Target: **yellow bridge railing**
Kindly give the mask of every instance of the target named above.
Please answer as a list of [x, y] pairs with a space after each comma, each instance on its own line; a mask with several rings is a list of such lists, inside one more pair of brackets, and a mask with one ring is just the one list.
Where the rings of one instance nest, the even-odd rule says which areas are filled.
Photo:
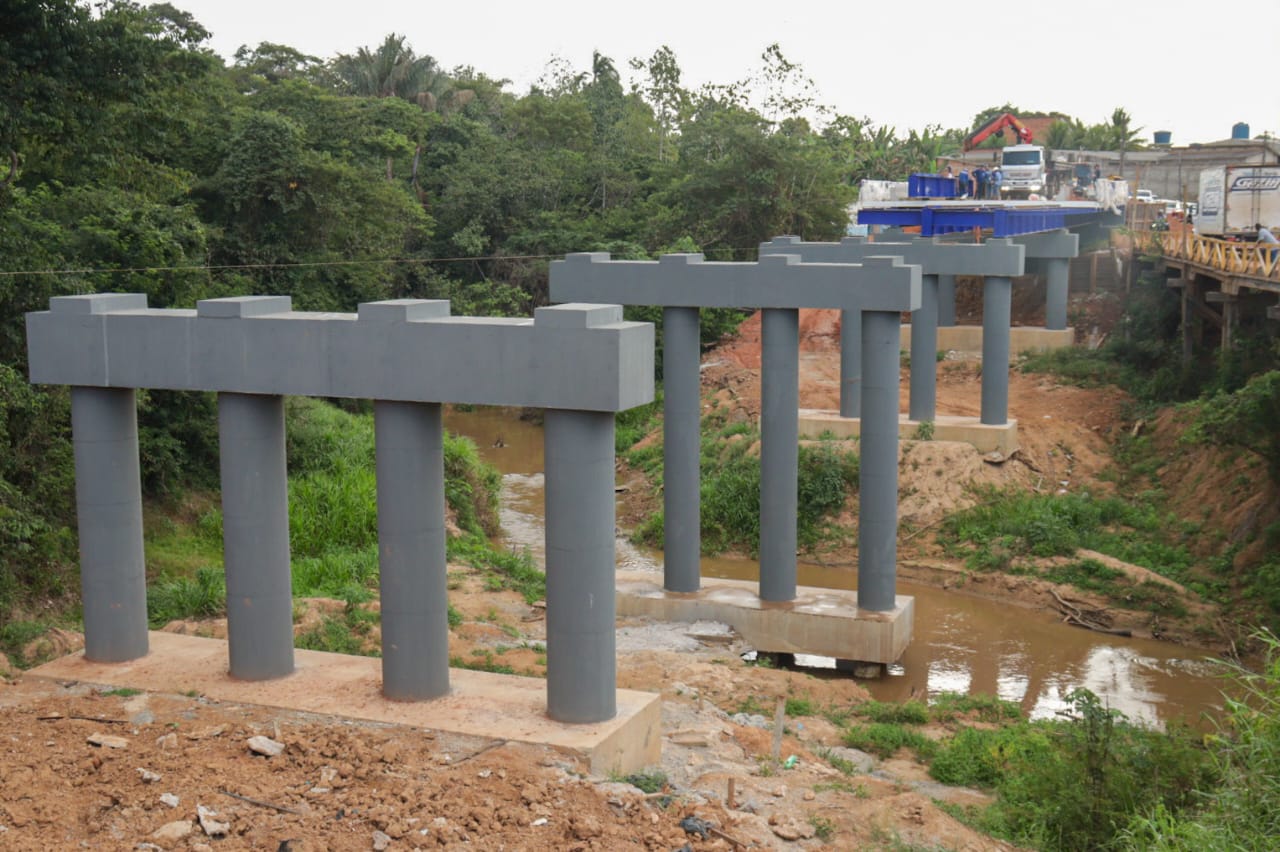
[[1274, 244], [1230, 241], [1197, 235], [1190, 230], [1176, 231], [1154, 232], [1165, 256], [1182, 260], [1237, 277], [1258, 279], [1280, 283], [1280, 245]]

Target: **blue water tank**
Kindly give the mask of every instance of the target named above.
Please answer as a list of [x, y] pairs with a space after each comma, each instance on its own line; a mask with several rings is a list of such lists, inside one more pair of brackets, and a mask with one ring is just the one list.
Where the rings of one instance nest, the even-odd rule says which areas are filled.
[[1246, 140], [1250, 138], [1250, 129], [1248, 124], [1243, 122], [1238, 122], [1232, 126], [1231, 138], [1238, 140]]
[[1163, 130], [1153, 132], [1154, 144], [1158, 146], [1171, 144], [1171, 131]]

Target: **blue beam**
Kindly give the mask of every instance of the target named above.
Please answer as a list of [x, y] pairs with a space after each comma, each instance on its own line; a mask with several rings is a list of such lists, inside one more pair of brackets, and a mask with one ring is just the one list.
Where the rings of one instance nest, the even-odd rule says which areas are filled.
[[1064, 207], [1049, 205], [1036, 207], [987, 205], [963, 207], [925, 204], [899, 207], [887, 206], [861, 209], [858, 215], [859, 223], [902, 227], [919, 226], [923, 237], [967, 231], [977, 228], [992, 231], [995, 237], [1007, 237], [1060, 229], [1068, 226], [1068, 219], [1094, 215], [1099, 211], [1095, 208], [1078, 206]]

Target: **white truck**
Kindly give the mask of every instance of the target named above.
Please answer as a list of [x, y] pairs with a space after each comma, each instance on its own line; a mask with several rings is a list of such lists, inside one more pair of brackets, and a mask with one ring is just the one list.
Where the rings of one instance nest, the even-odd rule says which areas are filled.
[[1026, 144], [1016, 144], [1002, 148], [1000, 168], [1003, 176], [1000, 189], [1001, 199], [1029, 199], [1033, 194], [1043, 198], [1050, 197], [1046, 167], [1045, 149], [1041, 146]]
[[1200, 174], [1198, 208], [1194, 221], [1195, 232], [1203, 236], [1222, 237], [1242, 236], [1252, 238], [1256, 232], [1255, 225], [1259, 223], [1273, 228], [1280, 225], [1280, 166], [1259, 166], [1237, 165], [1215, 167], [1203, 170]]

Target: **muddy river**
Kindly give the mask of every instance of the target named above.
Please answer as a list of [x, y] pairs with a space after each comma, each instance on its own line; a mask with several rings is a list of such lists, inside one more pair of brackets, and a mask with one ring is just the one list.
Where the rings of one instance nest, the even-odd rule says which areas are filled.
[[[879, 700], [902, 700], [948, 692], [990, 693], [1020, 704], [1033, 718], [1050, 716], [1067, 706], [1065, 695], [1078, 686], [1087, 687], [1130, 718], [1158, 726], [1180, 717], [1196, 723], [1221, 708], [1221, 670], [1195, 650], [1161, 642], [1108, 636], [1064, 625], [1053, 614], [899, 581], [897, 593], [915, 596], [915, 633], [903, 658], [885, 678], [865, 684]], [[450, 411], [445, 418], [447, 429], [474, 439], [483, 457], [503, 473], [501, 520], [508, 544], [527, 548], [541, 564], [543, 556], [543, 448], [541, 427], [501, 410], [479, 409], [469, 412]], [[849, 568], [824, 568], [800, 563], [798, 580], [804, 585], [853, 589], [856, 571]], [[758, 576], [758, 563], [742, 558], [702, 558], [702, 576], [755, 580]], [[638, 547], [620, 536], [616, 555], [620, 569], [661, 571], [662, 552]], [[818, 667], [831, 667], [834, 661], [802, 657], [799, 661]]]

